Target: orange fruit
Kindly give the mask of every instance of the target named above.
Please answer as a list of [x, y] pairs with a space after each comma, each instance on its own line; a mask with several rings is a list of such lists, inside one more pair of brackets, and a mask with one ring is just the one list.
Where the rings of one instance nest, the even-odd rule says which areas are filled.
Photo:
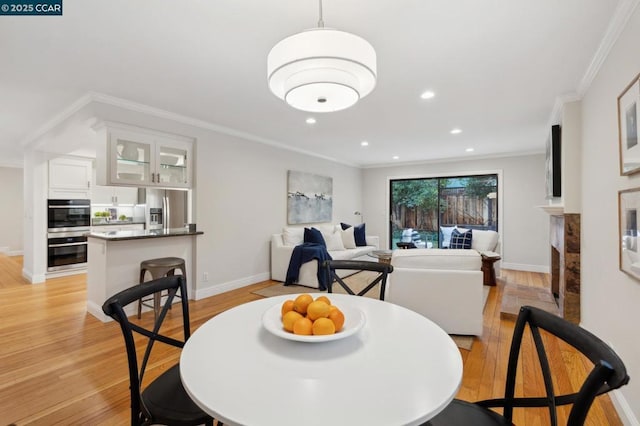
[[335, 333], [335, 327], [334, 322], [327, 318], [319, 318], [313, 322], [313, 326], [312, 329], [313, 335], [330, 335]]
[[328, 297], [324, 296], [320, 296], [316, 298], [315, 301], [324, 301], [327, 305], [331, 305], [331, 303]]
[[297, 296], [295, 300], [294, 301], [294, 310], [299, 313], [303, 315], [305, 315], [306, 314], [308, 305], [312, 302], [313, 302], [313, 297], [308, 294], [302, 294], [298, 296]]
[[313, 324], [311, 320], [305, 317], [301, 317], [294, 322], [293, 329], [293, 333], [299, 335], [312, 335], [312, 324]]
[[333, 308], [335, 309], [330, 309], [330, 311], [328, 317], [334, 324], [335, 326], [335, 331], [338, 332], [341, 330], [344, 324], [345, 319], [344, 314], [337, 308]]
[[290, 311], [286, 313], [285, 313], [283, 317], [282, 318], [283, 327], [286, 331], [293, 332], [293, 328], [295, 321], [304, 317], [299, 313], [294, 311]]
[[281, 315], [284, 316], [284, 314], [288, 312], [293, 310], [294, 306], [294, 301], [292, 300], [286, 300], [283, 304], [281, 308]]
[[329, 314], [330, 309], [328, 304], [323, 301], [314, 301], [308, 305], [307, 310], [307, 316], [310, 320], [314, 321], [319, 318], [326, 318]]

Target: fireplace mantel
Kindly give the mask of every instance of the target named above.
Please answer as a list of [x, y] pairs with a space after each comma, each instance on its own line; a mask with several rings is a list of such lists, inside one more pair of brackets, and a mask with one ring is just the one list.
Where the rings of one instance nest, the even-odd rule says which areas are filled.
[[553, 216], [560, 216], [564, 215], [564, 205], [540, 205], [542, 206], [537, 206], [540, 208], [550, 215]]

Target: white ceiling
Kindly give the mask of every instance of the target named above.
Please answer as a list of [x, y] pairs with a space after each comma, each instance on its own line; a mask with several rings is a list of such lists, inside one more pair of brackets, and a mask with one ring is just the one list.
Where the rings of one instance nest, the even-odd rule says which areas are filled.
[[[0, 17], [0, 164], [22, 162], [22, 148], [44, 124], [88, 92], [96, 92], [136, 102], [252, 135], [258, 140], [270, 141], [364, 167], [395, 162], [421, 161], [449, 158], [543, 152], [555, 98], [580, 91], [618, 5], [618, 0], [323, 0], [325, 25], [362, 36], [376, 48], [378, 59], [378, 83], [374, 91], [349, 110], [317, 115], [315, 126], [304, 123], [309, 114], [291, 108], [270, 93], [266, 80], [266, 58], [270, 49], [282, 38], [317, 25], [317, 0], [63, 0], [63, 16]], [[435, 91], [436, 98], [426, 101], [418, 97], [426, 88]], [[456, 126], [464, 131], [456, 136], [448, 132]], [[359, 143], [365, 139], [371, 144], [364, 149]]]

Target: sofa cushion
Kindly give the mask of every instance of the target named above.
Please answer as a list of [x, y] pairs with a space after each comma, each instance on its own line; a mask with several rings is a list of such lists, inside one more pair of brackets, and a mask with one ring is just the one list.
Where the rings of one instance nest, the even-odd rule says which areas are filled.
[[340, 231], [343, 243], [345, 249], [353, 249], [357, 247], [355, 242], [354, 231], [354, 227], [350, 227], [348, 228]]
[[342, 251], [346, 249], [343, 243], [342, 236], [342, 231], [338, 231], [332, 230], [332, 232], [327, 233], [323, 232], [322, 234], [326, 244], [327, 250], [330, 251], [334, 250], [337, 251]]
[[[354, 235], [355, 243], [358, 247], [367, 245], [366, 240], [365, 228], [365, 224], [363, 223], [356, 226], [353, 226], [354, 230]], [[352, 225], [341, 223], [342, 230], [348, 229]]]
[[452, 231], [449, 247], [451, 249], [471, 249], [472, 247], [473, 231], [470, 229], [464, 232], [460, 232], [457, 228]]
[[300, 244], [304, 242], [304, 227], [285, 227], [283, 230], [283, 244], [287, 246], [295, 246]]
[[326, 243], [323, 237], [321, 232], [317, 229], [312, 227], [313, 228], [304, 228], [304, 242], [307, 243], [315, 243], [320, 244], [326, 247]]
[[480, 271], [482, 263], [480, 254], [476, 250], [453, 249], [441, 250], [443, 249], [414, 249], [412, 250], [394, 250], [391, 263], [396, 268], [432, 269], [443, 270], [467, 270]]
[[498, 239], [499, 235], [496, 231], [488, 230], [475, 230], [473, 235], [472, 246], [471, 248], [482, 252], [487, 251], [494, 251], [498, 243]]

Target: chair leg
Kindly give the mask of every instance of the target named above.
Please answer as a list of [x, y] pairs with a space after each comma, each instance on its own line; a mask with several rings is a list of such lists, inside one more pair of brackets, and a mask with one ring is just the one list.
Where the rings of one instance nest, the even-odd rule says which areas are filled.
[[[138, 302], [138, 307], [137, 318], [140, 319], [141, 317], [142, 303], [142, 299], [139, 299]], [[146, 270], [142, 269], [140, 272], [139, 282], [140, 284], [144, 282], [144, 278]]]

